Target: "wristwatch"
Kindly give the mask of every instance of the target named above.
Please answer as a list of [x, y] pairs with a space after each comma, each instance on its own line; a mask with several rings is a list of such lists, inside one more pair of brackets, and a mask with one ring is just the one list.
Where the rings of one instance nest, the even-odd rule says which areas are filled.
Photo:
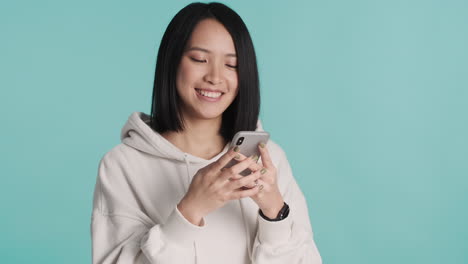
[[268, 221], [280, 221], [286, 218], [289, 214], [289, 206], [285, 201], [284, 204], [280, 211], [279, 212], [276, 218], [272, 219], [271, 219], [264, 215], [260, 208], [259, 210], [259, 213], [262, 218]]

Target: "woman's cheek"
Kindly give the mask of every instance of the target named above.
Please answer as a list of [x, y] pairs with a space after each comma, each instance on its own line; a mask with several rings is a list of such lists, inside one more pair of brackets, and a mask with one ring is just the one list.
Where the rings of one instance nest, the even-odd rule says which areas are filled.
[[236, 71], [231, 71], [228, 75], [227, 73], [228, 78], [229, 86], [231, 89], [236, 88], [237, 90], [238, 82], [238, 75]]

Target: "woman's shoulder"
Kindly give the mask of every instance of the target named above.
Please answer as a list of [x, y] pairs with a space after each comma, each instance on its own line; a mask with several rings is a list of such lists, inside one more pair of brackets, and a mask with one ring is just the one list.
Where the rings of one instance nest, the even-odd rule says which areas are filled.
[[[272, 159], [273, 163], [275, 163], [275, 160], [283, 159], [287, 158], [286, 157], [285, 153], [282, 148], [278, 143], [274, 141], [270, 138], [267, 143], [267, 148], [269, 152]], [[263, 127], [263, 124], [261, 120], [260, 119], [257, 121], [257, 125], [256, 131], [265, 131]]]
[[288, 160], [287, 159], [286, 154], [282, 147], [276, 142], [270, 139], [269, 141], [268, 139], [267, 145], [266, 145], [273, 163], [276, 165]]
[[112, 164], [117, 164], [122, 162], [126, 162], [132, 159], [132, 156], [138, 155], [138, 151], [134, 149], [123, 143], [119, 143], [106, 152], [101, 156], [100, 163], [105, 163], [109, 165]]
[[277, 155], [284, 154], [284, 150], [283, 149], [280, 145], [280, 144], [275, 141], [274, 141], [271, 139], [269, 139], [267, 143], [268, 150], [272, 153], [279, 154]]

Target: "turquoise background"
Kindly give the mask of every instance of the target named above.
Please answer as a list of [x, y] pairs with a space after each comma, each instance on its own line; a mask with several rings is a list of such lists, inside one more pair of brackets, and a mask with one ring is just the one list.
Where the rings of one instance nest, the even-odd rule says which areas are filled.
[[[257, 52], [261, 76], [262, 100], [262, 118], [265, 128], [286, 151], [296, 177], [307, 198], [316, 241], [325, 263], [368, 264], [403, 263], [468, 263], [468, 104], [468, 0], [389, 1], [339, 0], [315, 1], [246, 1], [224, 1], [243, 17], [251, 32]], [[155, 57], [162, 34], [173, 15], [190, 1], [1, 1], [0, 6], [0, 42], [1, 178], [0, 256], [2, 263], [91, 263], [90, 222], [93, 190], [100, 158], [119, 142], [120, 129], [133, 111], [150, 112]]]

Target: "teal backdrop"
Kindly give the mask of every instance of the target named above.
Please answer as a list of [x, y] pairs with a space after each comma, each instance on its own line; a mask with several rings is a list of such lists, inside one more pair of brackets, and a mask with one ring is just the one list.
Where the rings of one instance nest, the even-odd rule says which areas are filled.
[[[224, 1], [242, 16], [251, 32], [257, 53], [261, 78], [262, 105], [261, 116], [265, 128], [286, 151], [296, 177], [307, 199], [316, 242], [325, 263], [367, 264], [422, 263], [468, 263], [468, 0], [406, 0], [244, 1]], [[103, 155], [119, 142], [119, 131], [131, 113], [138, 110], [149, 114], [156, 54], [162, 35], [169, 21], [188, 1], [1, 1], [0, 6], [0, 48], [1, 172], [0, 263], [91, 263], [90, 224], [93, 192], [99, 162]]]

